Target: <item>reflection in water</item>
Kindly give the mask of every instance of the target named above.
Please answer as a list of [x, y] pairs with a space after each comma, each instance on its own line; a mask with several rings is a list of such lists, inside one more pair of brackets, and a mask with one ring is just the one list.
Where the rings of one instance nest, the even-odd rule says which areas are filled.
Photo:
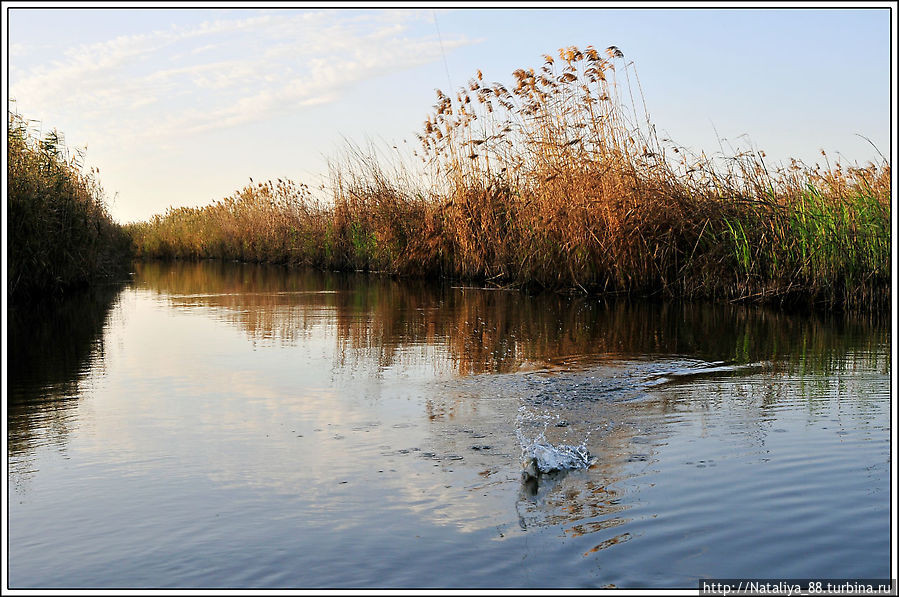
[[254, 340], [294, 343], [309, 335], [312, 326], [334, 324], [337, 330], [336, 358], [341, 362], [353, 358], [376, 363], [382, 369], [397, 365], [413, 365], [434, 355], [415, 349], [434, 347], [450, 356], [459, 374], [501, 373], [532, 369], [571, 369], [638, 356], [657, 355], [682, 355], [729, 364], [767, 363], [811, 373], [826, 373], [857, 366], [887, 368], [883, 348], [889, 344], [889, 324], [876, 314], [807, 313], [797, 316], [760, 307], [719, 304], [661, 303], [599, 300], [546, 293], [526, 297], [517, 291], [485, 290], [359, 274], [344, 274], [217, 262], [164, 264], [138, 263], [138, 285], [169, 296], [176, 307], [206, 306], [218, 309], [221, 317], [239, 325]]
[[628, 505], [622, 503], [617, 491], [611, 486], [593, 481], [583, 472], [561, 472], [545, 476], [538, 479], [530, 478], [523, 481], [517, 506], [520, 527], [525, 531], [528, 527], [564, 525], [566, 534], [576, 537], [613, 528], [626, 523], [628, 519], [617, 516], [628, 509]]
[[[215, 262], [136, 265], [136, 278], [119, 299], [113, 287], [48, 313], [10, 313], [10, 390], [11, 581], [12, 586], [214, 587], [483, 587], [692, 586], [702, 576], [809, 577], [839, 568], [847, 577], [877, 574], [889, 554], [883, 520], [889, 521], [889, 329], [885, 320], [827, 313], [795, 315], [755, 307], [615, 301], [481, 289], [380, 277]], [[597, 458], [589, 467], [521, 480], [521, 449], [538, 441], [584, 447]], [[27, 492], [18, 481], [27, 477], [35, 487]]]
[[[471, 442], [484, 438], [494, 444], [482, 454], [502, 454], [517, 463], [523, 447], [542, 438], [556, 444], [583, 444], [599, 457], [586, 484], [578, 473], [523, 486], [517, 508], [521, 527], [572, 524], [565, 532], [576, 535], [622, 524], [621, 512], [628, 507], [619, 500], [615, 484], [633, 476], [635, 466], [645, 469], [653, 463], [653, 445], [640, 439], [660, 435], [656, 417], [673, 417], [683, 405], [656, 391], [663, 386], [698, 383], [758, 374], [807, 376], [807, 384], [851, 383], [833, 375], [862, 368], [888, 372], [889, 329], [873, 315], [818, 313], [796, 315], [752, 306], [611, 301], [547, 294], [527, 297], [517, 292], [488, 290], [374, 276], [212, 262], [138, 265], [137, 283], [166, 297], [177, 308], [211, 307], [219, 318], [241, 327], [253, 341], [288, 345], [307, 340], [324, 327], [336, 336], [332, 361], [337, 368], [368, 369], [375, 376], [390, 368], [405, 371], [423, 367], [475, 376], [468, 384], [463, 380], [428, 392], [423, 398], [427, 418], [435, 427], [432, 448], [437, 462], [447, 463], [462, 453], [471, 458]], [[751, 386], [737, 407], [744, 418], [733, 430], [758, 446], [764, 445], [766, 410], [793, 401], [792, 388]], [[723, 407], [708, 401], [730, 391], [702, 395], [702, 409]], [[447, 517], [464, 519], [467, 510], [459, 508]], [[497, 434], [496, 421], [507, 421], [508, 428]], [[515, 399], [497, 407], [496, 396]], [[517, 375], [482, 378], [482, 373]], [[496, 472], [485, 461], [483, 470]]]
[[120, 283], [96, 286], [61, 299], [8, 308], [8, 433], [10, 464], [14, 472], [27, 467], [27, 460], [21, 460], [27, 449], [35, 446], [35, 428], [50, 430], [44, 441], [63, 446], [86, 378], [102, 373], [104, 357], [104, 332], [115, 303], [125, 284]]

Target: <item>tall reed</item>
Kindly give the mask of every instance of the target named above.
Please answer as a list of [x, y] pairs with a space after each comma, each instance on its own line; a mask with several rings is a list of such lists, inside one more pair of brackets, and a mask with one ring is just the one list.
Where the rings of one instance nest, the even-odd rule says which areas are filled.
[[7, 224], [8, 234], [8, 296], [14, 302], [58, 293], [68, 288], [85, 284], [95, 279], [125, 272], [130, 259], [131, 240], [108, 214], [103, 190], [98, 181], [96, 169], [84, 172], [79, 152], [69, 152], [60, 133], [54, 130], [41, 137], [24, 117], [9, 111], [8, 148]]
[[380, 160], [374, 152], [351, 148], [344, 160], [331, 166], [330, 198], [314, 200], [310, 189], [285, 182], [250, 185], [223, 202], [195, 210], [175, 209], [131, 229], [138, 253], [145, 256], [212, 257], [314, 265], [327, 268], [380, 270], [406, 274], [454, 276], [494, 283], [644, 295], [708, 297], [753, 301], [804, 301], [861, 306], [886, 303], [889, 290], [891, 165], [809, 167], [795, 160], [788, 166], [767, 164], [763, 152], [747, 151], [717, 156], [698, 155], [659, 137], [646, 109], [635, 68], [614, 45], [601, 52], [591, 46], [562, 48], [536, 69], [516, 69], [513, 84], [487, 83], [480, 71], [453, 95], [437, 90], [437, 101], [419, 136], [422, 173]]

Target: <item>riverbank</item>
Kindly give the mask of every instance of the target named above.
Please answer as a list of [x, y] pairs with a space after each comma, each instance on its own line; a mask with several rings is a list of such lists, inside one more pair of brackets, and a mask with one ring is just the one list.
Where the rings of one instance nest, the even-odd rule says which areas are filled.
[[131, 256], [131, 240], [122, 227], [109, 216], [103, 190], [96, 177], [96, 170], [84, 171], [78, 152], [70, 152], [65, 146], [61, 134], [54, 130], [41, 137], [22, 116], [9, 111], [7, 204], [8, 210], [8, 299], [14, 303], [55, 296], [74, 288], [83, 287], [96, 280], [127, 274]]
[[318, 197], [307, 185], [281, 180], [249, 184], [229, 197], [205, 207], [172, 209], [145, 222], [127, 226], [137, 256], [153, 258], [213, 258], [347, 270], [378, 270], [404, 275], [452, 277], [496, 284], [648, 296], [800, 303], [863, 309], [886, 307], [890, 290], [890, 163], [849, 166], [839, 163], [809, 166], [794, 160], [787, 166], [767, 164], [763, 151], [744, 151], [725, 156], [698, 155], [657, 136], [641, 95], [633, 96], [636, 72], [614, 45], [601, 55], [593, 47], [561, 49], [538, 69], [516, 69], [514, 86], [485, 82], [480, 72], [452, 97], [438, 91], [437, 103], [418, 136], [424, 175], [353, 150], [344, 162], [332, 167], [329, 197]]

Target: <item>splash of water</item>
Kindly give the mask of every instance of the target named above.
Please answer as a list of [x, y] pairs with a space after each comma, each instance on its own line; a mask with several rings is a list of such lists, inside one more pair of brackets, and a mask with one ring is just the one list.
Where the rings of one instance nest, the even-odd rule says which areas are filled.
[[[541, 475], [560, 471], [586, 468], [592, 465], [596, 460], [585, 447], [590, 434], [588, 430], [587, 435], [579, 445], [563, 444], [553, 444], [547, 440], [545, 435], [548, 425], [555, 419], [559, 419], [558, 415], [553, 416], [547, 413], [540, 414], [529, 412], [523, 405], [519, 410], [516, 433], [521, 446], [522, 456], [523, 475], [524, 479]], [[529, 421], [531, 426], [538, 425], [542, 419], [542, 428], [533, 439], [526, 438], [523, 430]]]
[[554, 445], [547, 443], [536, 443], [527, 447], [523, 464], [523, 474], [527, 477], [537, 477], [541, 474], [553, 473], [559, 471], [586, 468], [594, 463], [595, 459], [584, 446], [574, 446], [567, 444]]

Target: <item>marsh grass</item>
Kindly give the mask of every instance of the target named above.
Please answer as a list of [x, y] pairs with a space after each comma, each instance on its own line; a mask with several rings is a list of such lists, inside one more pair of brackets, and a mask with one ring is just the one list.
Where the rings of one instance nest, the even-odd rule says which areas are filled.
[[56, 294], [68, 288], [85, 284], [93, 280], [125, 272], [130, 259], [131, 240], [108, 214], [103, 190], [98, 181], [96, 170], [84, 171], [79, 153], [68, 150], [60, 133], [54, 130], [42, 136], [33, 129], [32, 122], [9, 110], [7, 183], [8, 231], [8, 297], [14, 302]]
[[321, 265], [323, 248], [319, 242], [326, 236], [328, 223], [323, 208], [310, 200], [310, 192], [305, 185], [283, 180], [254, 183], [249, 184], [229, 197], [202, 208], [171, 208], [163, 215], [154, 216], [149, 222], [130, 224], [126, 227], [135, 243], [138, 256], [149, 256], [165, 258], [214, 258], [273, 263], [308, 262], [313, 265]]
[[886, 305], [889, 289], [890, 235], [890, 164], [807, 166], [794, 160], [787, 166], [767, 164], [764, 152], [752, 150], [712, 156], [697, 155], [657, 135], [643, 100], [636, 71], [616, 46], [605, 49], [564, 47], [537, 69], [516, 69], [513, 85], [486, 82], [481, 71], [453, 95], [437, 90], [437, 100], [419, 135], [421, 173], [354, 147], [330, 171], [330, 198], [315, 200], [309, 188], [289, 182], [252, 184], [222, 202], [202, 208], [173, 210], [130, 229], [139, 255], [163, 257], [212, 257], [471, 279], [489, 283], [622, 294], [720, 298], [738, 301], [802, 301], [859, 306]]

